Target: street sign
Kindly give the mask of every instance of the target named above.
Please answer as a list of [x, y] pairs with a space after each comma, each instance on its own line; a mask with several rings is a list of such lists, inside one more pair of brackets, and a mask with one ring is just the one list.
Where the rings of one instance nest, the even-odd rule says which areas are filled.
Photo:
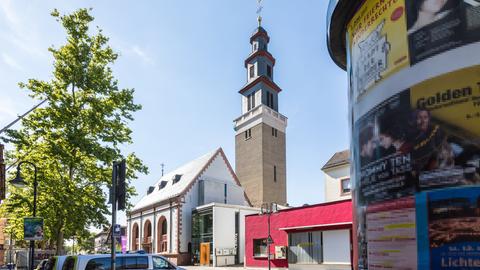
[[273, 244], [273, 240], [271, 236], [269, 235], [267, 239], [267, 243], [269, 244]]
[[43, 230], [43, 225], [44, 223], [43, 218], [37, 217], [25, 217], [24, 220], [24, 240], [28, 241], [29, 240], [43, 240], [44, 233]]
[[113, 228], [113, 236], [117, 237], [120, 236], [121, 236], [121, 228], [120, 224], [115, 224]]

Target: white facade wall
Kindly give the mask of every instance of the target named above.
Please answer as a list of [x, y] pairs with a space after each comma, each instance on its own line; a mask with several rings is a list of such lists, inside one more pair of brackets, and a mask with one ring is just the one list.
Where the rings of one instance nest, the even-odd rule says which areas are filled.
[[217, 256], [217, 251], [225, 249], [233, 249], [235, 246], [235, 217], [236, 209], [232, 208], [218, 207], [213, 207], [213, 245], [214, 251], [213, 266], [218, 266], [233, 265], [235, 262], [235, 255], [227, 256]]
[[190, 190], [186, 193], [185, 197], [185, 202], [182, 206], [182, 215], [181, 213], [182, 223], [180, 239], [180, 252], [185, 253], [183, 252], [188, 252], [188, 244], [191, 243], [191, 234], [192, 212], [193, 209], [198, 206], [198, 181], [194, 183], [194, 184]]
[[350, 264], [351, 260], [350, 247], [350, 230], [333, 230], [329, 231], [323, 231], [323, 254], [324, 264]]
[[[175, 204], [173, 204], [172, 210], [171, 221], [170, 218], [170, 209], [168, 204], [163, 207], [164, 208], [159, 207], [155, 209], [155, 213], [152, 208], [149, 212], [142, 213], [131, 218], [132, 219], [128, 222], [127, 231], [127, 244], [128, 250], [133, 250], [133, 242], [132, 235], [133, 225], [136, 224], [139, 226], [139, 242], [140, 240], [139, 246], [140, 250], [142, 248], [141, 243], [143, 238], [146, 234], [144, 230], [147, 220], [151, 222], [152, 228], [152, 252], [157, 254], [158, 250], [157, 244], [158, 234], [157, 236], [158, 231], [159, 221], [162, 216], [164, 216], [167, 222], [167, 239], [168, 245], [167, 252], [172, 249], [172, 253], [177, 253], [177, 245], [174, 244], [177, 242], [177, 211]], [[170, 232], [172, 235], [172, 241], [170, 241]], [[170, 229], [171, 224], [173, 227]]]
[[326, 202], [336, 201], [341, 200], [347, 199], [351, 199], [351, 194], [345, 195], [341, 195], [341, 180], [343, 179], [350, 178], [350, 167], [347, 163], [346, 165], [339, 166], [334, 168], [327, 169], [324, 171], [325, 177], [325, 198]]
[[244, 263], [245, 257], [245, 216], [247, 215], [260, 213], [260, 209], [254, 209], [250, 210], [242, 209], [240, 211], [240, 228], [239, 232], [240, 236], [240, 244], [239, 249], [236, 251], [239, 252], [240, 263]]

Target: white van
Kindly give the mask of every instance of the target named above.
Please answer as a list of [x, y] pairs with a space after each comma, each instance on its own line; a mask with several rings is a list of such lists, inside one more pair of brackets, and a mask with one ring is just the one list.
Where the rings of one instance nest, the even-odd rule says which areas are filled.
[[50, 258], [49, 258], [47, 262], [44, 267], [45, 270], [62, 270], [63, 266], [63, 264], [67, 256], [54, 256]]
[[[182, 268], [178, 267], [174, 264], [170, 262], [165, 258], [159, 255], [149, 254], [116, 254], [116, 270], [185, 270]], [[62, 270], [111, 270], [111, 254], [97, 254], [95, 255], [85, 255], [67, 256], [63, 265]]]

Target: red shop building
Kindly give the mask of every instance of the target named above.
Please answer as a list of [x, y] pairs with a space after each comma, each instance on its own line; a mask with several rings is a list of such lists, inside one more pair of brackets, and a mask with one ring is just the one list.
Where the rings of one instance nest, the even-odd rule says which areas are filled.
[[[350, 199], [345, 200], [285, 209], [279, 211], [270, 215], [270, 233], [273, 242], [270, 246], [271, 269], [351, 269], [352, 251], [352, 203]], [[268, 267], [268, 252], [267, 248], [268, 228], [268, 216], [259, 214], [245, 216], [245, 268], [261, 268]]]

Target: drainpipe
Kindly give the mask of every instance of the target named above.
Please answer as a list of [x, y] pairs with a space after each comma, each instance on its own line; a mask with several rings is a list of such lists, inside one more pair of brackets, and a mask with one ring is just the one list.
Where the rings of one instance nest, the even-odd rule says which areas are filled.
[[170, 211], [169, 210], [170, 214], [169, 212], [170, 217], [170, 221], [169, 224], [170, 222], [169, 230], [170, 228], [169, 232], [170, 230], [169, 237], [169, 252], [171, 255], [172, 251], [172, 224], [173, 226], [172, 219], [172, 201], [173, 200], [169, 199]]
[[152, 253], [156, 253], [156, 245], [155, 245], [157, 241], [156, 236], [157, 231], [156, 224], [156, 207], [154, 207], [154, 216], [153, 220], [152, 237], [152, 241], [151, 239], [152, 247]]

